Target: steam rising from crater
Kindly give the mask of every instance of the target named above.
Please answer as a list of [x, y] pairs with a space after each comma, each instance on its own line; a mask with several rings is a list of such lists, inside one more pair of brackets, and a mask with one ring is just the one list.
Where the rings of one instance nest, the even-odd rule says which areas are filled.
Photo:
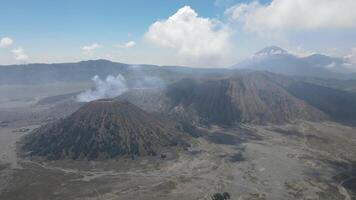
[[78, 95], [77, 96], [77, 100], [80, 102], [87, 102], [99, 99], [106, 98], [111, 98], [116, 97], [128, 90], [126, 79], [120, 74], [116, 76], [108, 75], [105, 80], [100, 79], [100, 77], [96, 75], [92, 79], [95, 85], [94, 88], [86, 90]]
[[113, 98], [119, 96], [130, 89], [150, 89], [154, 88], [157, 89], [161, 89], [165, 87], [165, 81], [159, 77], [154, 75], [151, 75], [145, 71], [143, 67], [139, 65], [130, 65], [129, 68], [131, 76], [130, 79], [127, 79], [119, 73], [117, 76], [109, 75], [103, 80], [96, 74], [92, 79], [95, 85], [92, 89], [89, 89], [81, 93], [76, 97], [77, 101], [82, 102], [87, 102], [99, 99], [108, 98]]

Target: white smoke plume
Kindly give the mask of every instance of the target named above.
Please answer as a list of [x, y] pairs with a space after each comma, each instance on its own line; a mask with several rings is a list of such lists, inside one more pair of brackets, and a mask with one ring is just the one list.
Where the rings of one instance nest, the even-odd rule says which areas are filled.
[[163, 80], [158, 77], [152, 76], [145, 76], [140, 79], [135, 81], [133, 85], [134, 85], [134, 87], [143, 89], [144, 88], [161, 88], [165, 86], [165, 84]]
[[140, 65], [131, 65], [130, 68], [131, 71], [132, 69], [132, 73], [133, 77], [136, 77], [134, 79], [130, 81], [130, 88], [139, 89], [158, 88], [162, 88], [166, 85], [164, 80], [157, 76], [147, 74], [143, 69], [144, 67]]
[[149, 73], [150, 70], [146, 71], [144, 70], [144, 66], [138, 65], [129, 66], [130, 75], [130, 79], [125, 79], [125, 77], [120, 74], [116, 75], [118, 76], [109, 75], [103, 80], [97, 75], [92, 78], [92, 80], [94, 83], [94, 87], [83, 92], [76, 96], [76, 100], [80, 102], [87, 102], [99, 99], [108, 98], [112, 98], [117, 97], [129, 90], [134, 89], [161, 89], [165, 88], [166, 84], [164, 80], [154, 74]]
[[105, 80], [100, 79], [97, 75], [92, 78], [93, 81], [95, 85], [95, 87], [91, 89], [85, 91], [77, 95], [77, 100], [80, 102], [87, 102], [99, 99], [106, 98], [111, 98], [116, 97], [128, 90], [126, 79], [120, 74], [116, 76], [108, 75]]

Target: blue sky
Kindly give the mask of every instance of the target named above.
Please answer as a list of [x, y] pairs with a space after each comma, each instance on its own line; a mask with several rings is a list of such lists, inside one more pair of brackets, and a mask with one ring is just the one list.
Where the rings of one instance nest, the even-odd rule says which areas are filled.
[[[259, 1], [255, 3], [251, 1], [215, 0], [194, 0], [190, 1], [160, 0], [140, 1], [134, 0], [128, 1], [106, 0], [102, 1], [74, 0], [63, 0], [59, 1], [37, 0], [26, 1], [18, 0], [0, 0], [1, 9], [0, 16], [0, 39], [7, 38], [11, 39], [11, 44], [4, 43], [0, 49], [0, 64], [6, 64], [40, 62], [67, 62], [91, 59], [104, 58], [122, 62], [173, 65], [213, 66], [230, 65], [246, 57], [264, 46], [275, 44], [299, 53], [320, 52], [338, 55], [348, 55], [352, 48], [356, 47], [356, 24], [354, 16], [346, 16], [329, 25], [320, 19], [314, 19], [316, 27], [303, 26], [291, 15], [286, 17], [299, 28], [295, 30], [282, 21], [277, 23], [272, 20], [261, 25], [261, 12], [264, 18], [273, 18], [273, 13], [278, 12], [280, 8], [271, 6], [271, 1]], [[348, 7], [356, 9], [350, 0], [339, 0], [344, 3], [349, 5], [326, 15], [331, 15], [337, 12], [347, 12]], [[274, 0], [276, 5], [280, 4], [291, 8], [296, 5], [289, 5], [282, 1], [294, 1], [307, 2], [308, 0]], [[183, 31], [184, 35], [167, 33], [167, 30], [176, 30], [175, 33]], [[168, 18], [176, 14], [177, 19], [169, 22]], [[320, 6], [317, 0], [309, 0], [316, 2], [310, 6]], [[324, 11], [316, 9], [322, 16]], [[154, 27], [155, 21], [160, 23]], [[329, 7], [336, 7], [331, 3]], [[177, 14], [180, 8], [182, 13]], [[239, 14], [240, 9], [244, 11]], [[189, 16], [189, 20], [184, 19]], [[265, 27], [260, 29], [255, 27]]]

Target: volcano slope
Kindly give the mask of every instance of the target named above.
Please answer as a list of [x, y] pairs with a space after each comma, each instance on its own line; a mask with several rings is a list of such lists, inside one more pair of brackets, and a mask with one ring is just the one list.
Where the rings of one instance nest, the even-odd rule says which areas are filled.
[[60, 159], [64, 158], [79, 159], [86, 159], [90, 160], [104, 158], [113, 158], [121, 156], [128, 156], [132, 157], [139, 156], [153, 156], [157, 154], [164, 148], [175, 146], [183, 146], [188, 144], [184, 140], [184, 134], [165, 124], [155, 117], [142, 110], [136, 106], [126, 101], [117, 101], [110, 99], [103, 99], [88, 103], [68, 117], [51, 124], [45, 125], [34, 132], [24, 139], [23, 150], [30, 152], [30, 155], [47, 157], [49, 159]]
[[[300, 119], [316, 121], [329, 118], [326, 114], [320, 110], [312, 106], [307, 102], [292, 95], [286, 88], [286, 84], [289, 80], [271, 78], [263, 73], [247, 73], [226, 78], [212, 79], [184, 79], [170, 85], [158, 96], [156, 91], [151, 93], [156, 97], [161, 96], [154, 105], [160, 105], [157, 111], [170, 114], [175, 116], [179, 119], [205, 124], [217, 124], [230, 125], [242, 123], [253, 123], [257, 124], [274, 123], [281, 123], [288, 122]], [[152, 110], [154, 106], [149, 104], [147, 100], [148, 92], [144, 92], [145, 95], [139, 98], [140, 93], [136, 91], [136, 95], [132, 94], [123, 94], [122, 98], [133, 102], [144, 109]]]
[[[166, 89], [159, 92], [155, 90], [136, 91], [130, 91], [120, 96], [119, 99], [125, 99], [146, 110], [152, 111], [156, 111], [174, 116], [178, 120], [188, 121], [199, 124], [236, 125], [241, 123], [262, 124], [279, 124], [293, 122], [300, 120], [314, 121], [337, 120], [356, 120], [356, 95], [350, 93], [346, 91], [326, 87], [304, 82], [296, 77], [291, 77], [264, 72], [250, 72], [248, 73], [236, 74], [229, 77], [202, 79], [195, 79], [191, 78], [183, 79], [167, 86]], [[328, 94], [333, 96], [328, 98]]]
[[216, 80], [198, 81], [192, 80], [190, 81], [184, 80], [170, 87], [167, 92], [167, 96], [171, 99], [173, 107], [181, 107], [185, 109], [192, 110], [197, 113], [201, 121], [209, 123], [226, 124], [241, 123], [278, 123], [290, 121], [298, 119], [317, 120], [323, 119], [326, 117], [320, 110], [316, 109], [305, 102], [296, 98], [289, 93], [279, 84], [268, 79], [262, 75], [258, 74], [249, 74], [251, 75], [237, 76], [231, 78]]

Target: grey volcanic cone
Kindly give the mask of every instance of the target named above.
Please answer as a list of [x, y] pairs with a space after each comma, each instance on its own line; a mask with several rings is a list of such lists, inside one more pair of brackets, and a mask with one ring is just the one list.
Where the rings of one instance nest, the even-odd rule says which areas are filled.
[[31, 155], [44, 156], [50, 159], [59, 159], [63, 158], [80, 159], [112, 158], [122, 156], [150, 156], [155, 155], [165, 148], [180, 145], [186, 145], [182, 138], [186, 138], [184, 134], [164, 124], [157, 118], [126, 101], [117, 101], [109, 99], [89, 102], [70, 116], [54, 123], [42, 127], [36, 130], [25, 139], [23, 149], [30, 152]]

